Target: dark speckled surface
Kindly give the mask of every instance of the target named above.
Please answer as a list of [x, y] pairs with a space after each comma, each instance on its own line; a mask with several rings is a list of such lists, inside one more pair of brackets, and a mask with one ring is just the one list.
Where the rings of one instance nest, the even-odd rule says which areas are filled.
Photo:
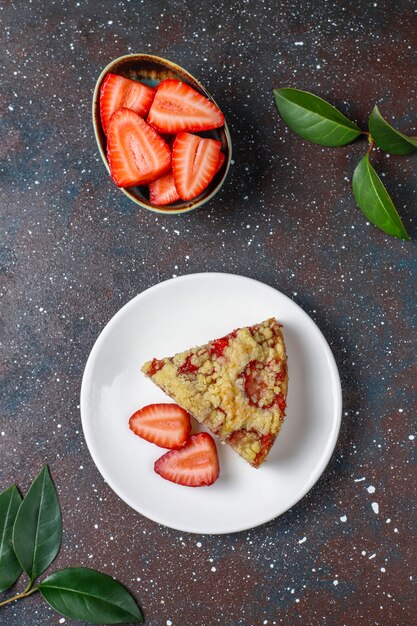
[[[366, 223], [352, 199], [349, 182], [356, 163], [367, 147], [363, 140], [338, 150], [308, 145], [285, 129], [274, 109], [271, 87], [288, 85], [308, 89], [334, 102], [363, 126], [374, 104], [402, 130], [416, 133], [416, 8], [414, 2], [242, 1], [219, 2], [89, 1], [70, 2], [5, 0], [0, 6], [1, 106], [1, 358], [0, 489], [17, 480], [24, 490], [45, 461], [49, 463], [60, 494], [64, 521], [63, 547], [55, 565], [84, 564], [118, 576], [141, 602], [148, 626], [366, 625], [416, 625], [415, 575], [415, 466], [413, 456], [415, 441], [415, 352], [412, 335], [415, 307], [415, 158], [377, 156], [378, 166], [414, 240], [408, 243], [388, 238]], [[226, 271], [248, 275], [276, 287], [298, 302], [316, 321], [332, 347], [341, 373], [344, 397], [343, 426], [335, 454], [322, 478], [308, 495], [284, 516], [252, 531], [221, 537], [187, 535], [158, 526], [127, 507], [105, 484], [90, 458], [82, 436], [78, 402], [81, 377], [89, 351], [103, 326], [121, 306], [143, 289], [174, 275], [205, 271]], [[133, 205], [111, 184], [97, 153], [89, 110], [95, 80], [108, 61], [128, 52], [148, 52], [172, 59], [198, 77], [224, 108], [234, 141], [234, 163], [222, 192], [204, 209], [181, 217], [157, 216]], [[1, 610], [1, 625], [25, 626], [71, 623], [50, 611], [37, 596]]]

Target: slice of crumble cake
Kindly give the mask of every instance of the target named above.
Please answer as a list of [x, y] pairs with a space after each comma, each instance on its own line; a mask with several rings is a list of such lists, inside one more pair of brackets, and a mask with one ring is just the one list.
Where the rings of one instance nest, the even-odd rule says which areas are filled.
[[275, 440], [282, 424], [285, 413], [288, 381], [286, 351], [280, 324], [272, 318], [261, 323], [235, 330], [224, 337], [211, 341], [204, 345], [161, 359], [154, 359], [144, 364], [141, 370], [178, 404], [193, 415], [196, 419], [230, 446], [254, 467], [259, 467], [263, 462]]

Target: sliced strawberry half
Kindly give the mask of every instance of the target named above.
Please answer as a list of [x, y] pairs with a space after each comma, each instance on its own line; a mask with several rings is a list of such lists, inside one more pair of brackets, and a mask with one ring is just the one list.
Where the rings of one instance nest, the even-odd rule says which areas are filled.
[[176, 404], [152, 404], [144, 407], [133, 414], [129, 421], [129, 427], [138, 436], [160, 447], [172, 449], [181, 447], [186, 441], [191, 430], [190, 417], [187, 412]]
[[137, 113], [142, 117], [146, 116], [152, 104], [156, 90], [138, 81], [132, 80], [109, 72], [106, 76], [100, 88], [100, 113], [102, 125], [105, 132], [111, 116], [118, 108], [125, 107]]
[[157, 205], [167, 205], [180, 199], [180, 197], [175, 186], [173, 174], [171, 171], [170, 173], [154, 181], [149, 184], [150, 198], [151, 203]]
[[185, 445], [177, 450], [173, 450], [165, 454], [155, 462], [154, 469], [160, 476], [172, 482], [190, 487], [207, 486], [213, 484], [219, 475], [219, 465], [216, 446], [211, 436], [207, 433], [201, 433], [190, 437]]
[[173, 79], [166, 79], [159, 84], [148, 117], [148, 122], [161, 132], [173, 134], [183, 130], [194, 131], [201, 131], [221, 127], [224, 123], [224, 115], [216, 105], [187, 84]]
[[186, 200], [190, 200], [196, 197], [208, 186], [216, 171], [220, 151], [221, 143], [212, 139], [202, 138], [196, 135], [186, 132], [182, 132], [177, 135], [172, 150], [172, 165], [175, 185], [181, 199]]
[[225, 160], [225, 155], [224, 153], [220, 151], [219, 154], [216, 171], [215, 172], [216, 175], [221, 169]]
[[111, 116], [107, 130], [107, 154], [112, 178], [118, 187], [127, 187], [137, 185], [146, 185], [169, 172], [171, 165], [171, 154], [168, 146], [155, 130], [136, 113], [126, 108], [120, 108]]

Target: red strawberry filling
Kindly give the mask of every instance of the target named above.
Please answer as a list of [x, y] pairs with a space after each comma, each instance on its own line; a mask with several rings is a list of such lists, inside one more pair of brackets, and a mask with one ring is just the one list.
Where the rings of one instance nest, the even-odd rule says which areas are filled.
[[193, 374], [198, 371], [199, 367], [196, 365], [192, 363], [192, 356], [194, 355], [189, 355], [186, 359], [178, 369], [179, 374]]
[[240, 376], [243, 381], [243, 385], [250, 404], [259, 408], [265, 409], [269, 409], [275, 404], [279, 407], [281, 411], [285, 411], [285, 396], [281, 393], [275, 394], [274, 389], [281, 380], [285, 380], [286, 372], [284, 367], [279, 361], [275, 360], [266, 363], [256, 360], [249, 362], [245, 369]]
[[252, 441], [259, 441], [261, 446], [253, 461], [253, 465], [257, 467], [261, 464], [266, 455], [269, 451], [276, 437], [270, 433], [264, 435], [253, 429], [240, 429], [235, 431], [228, 437], [227, 442], [233, 446], [238, 446], [243, 440]]
[[275, 438], [272, 434], [269, 433], [261, 436], [261, 450], [257, 454], [253, 462], [253, 466], [257, 467], [259, 466], [269, 451], [273, 443]]
[[286, 408], [286, 399], [283, 393], [279, 393], [276, 397], [276, 403], [279, 408], [281, 412], [284, 412]]
[[149, 371], [149, 375], [152, 376], [158, 372], [160, 370], [161, 370], [164, 365], [164, 361], [163, 360], [159, 360], [155, 358], [152, 361], [151, 366]]
[[236, 337], [236, 331], [234, 331], [221, 338], [215, 340], [211, 343], [210, 350], [210, 354], [220, 357], [224, 355], [224, 350], [229, 346], [231, 339]]

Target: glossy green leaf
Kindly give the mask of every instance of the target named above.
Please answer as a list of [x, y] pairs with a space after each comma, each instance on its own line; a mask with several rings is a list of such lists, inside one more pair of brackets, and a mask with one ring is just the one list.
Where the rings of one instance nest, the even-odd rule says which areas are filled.
[[47, 602], [57, 611], [66, 617], [98, 624], [143, 623], [142, 613], [130, 593], [120, 583], [109, 576], [89, 568], [79, 567], [81, 568], [67, 568], [52, 574], [37, 587]]
[[16, 486], [12, 486], [0, 494], [0, 592], [5, 591], [14, 584], [22, 572], [22, 569], [17, 559], [13, 548], [12, 537], [13, 527], [15, 520], [22, 498]]
[[374, 142], [383, 150], [392, 154], [402, 155], [406, 155], [411, 153], [417, 149], [417, 137], [409, 137], [393, 128], [382, 116], [377, 106], [375, 106], [369, 119], [369, 129]]
[[39, 474], [32, 484], [18, 511], [13, 530], [13, 540], [14, 550], [21, 565], [32, 581], [45, 571], [55, 558], [60, 548], [62, 530], [61, 515], [56, 491], [48, 470], [47, 466], [44, 466]]
[[273, 90], [276, 106], [282, 118], [293, 131], [305, 139], [317, 144], [325, 146], [340, 146], [351, 142], [362, 133], [359, 127], [334, 107], [321, 98], [310, 93], [292, 88], [281, 88]]
[[362, 210], [367, 219], [385, 233], [403, 239], [410, 239], [388, 193], [379, 177], [370, 163], [368, 153], [361, 160], [355, 170], [352, 183], [353, 191], [357, 204]]

